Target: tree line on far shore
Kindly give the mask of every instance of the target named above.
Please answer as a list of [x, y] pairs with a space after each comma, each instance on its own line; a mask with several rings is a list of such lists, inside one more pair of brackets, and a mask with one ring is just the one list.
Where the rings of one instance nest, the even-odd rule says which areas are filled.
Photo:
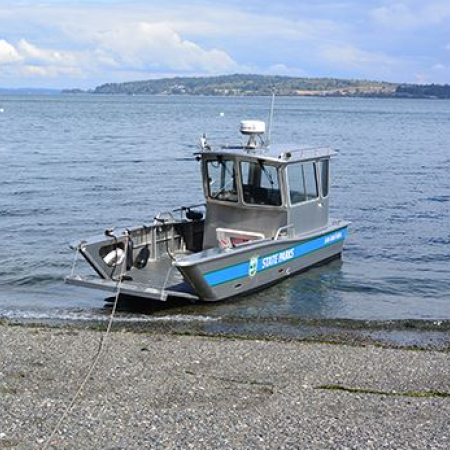
[[[355, 80], [331, 78], [309, 78], [278, 76], [235, 74], [231, 75], [204, 77], [181, 77], [103, 84], [88, 92], [96, 94], [151, 95], [189, 95], [240, 96], [271, 95], [273, 91], [279, 96], [317, 96], [382, 97], [423, 98], [450, 98], [450, 85], [444, 85], [430, 84], [426, 85], [412, 84], [403, 84], [363, 80]], [[86, 92], [78, 89], [71, 89], [63, 92], [76, 94]]]

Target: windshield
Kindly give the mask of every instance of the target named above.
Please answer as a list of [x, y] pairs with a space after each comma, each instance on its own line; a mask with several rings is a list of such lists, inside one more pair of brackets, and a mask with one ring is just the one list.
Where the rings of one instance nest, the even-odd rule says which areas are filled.
[[277, 166], [265, 164], [260, 161], [256, 162], [241, 162], [242, 183], [244, 198], [244, 202], [248, 204], [252, 204], [276, 206], [280, 206], [282, 203]]

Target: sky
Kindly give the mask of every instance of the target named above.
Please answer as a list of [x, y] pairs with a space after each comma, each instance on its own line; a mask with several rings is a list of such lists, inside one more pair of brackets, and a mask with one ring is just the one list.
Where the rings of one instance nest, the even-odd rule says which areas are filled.
[[252, 73], [315, 77], [330, 77], [418, 83], [450, 83], [450, 0], [316, 0], [312, 1], [294, 0], [146, 0], [44, 0], [0, 0], [0, 88], [30, 87], [39, 88], [91, 88], [104, 83], [178, 76], [198, 76], [237, 73]]

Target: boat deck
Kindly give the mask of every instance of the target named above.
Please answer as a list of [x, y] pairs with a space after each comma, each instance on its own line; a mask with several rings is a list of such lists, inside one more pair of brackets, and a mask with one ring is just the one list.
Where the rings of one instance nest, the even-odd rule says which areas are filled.
[[[163, 301], [170, 297], [179, 297], [194, 300], [199, 299], [192, 287], [186, 282], [177, 268], [172, 266], [172, 261], [168, 255], [164, 255], [156, 261], [149, 261], [143, 269], [138, 269], [134, 267], [126, 273], [126, 277], [122, 281], [120, 285], [120, 292], [125, 295], [144, 297]], [[118, 281], [112, 280], [101, 279], [97, 277], [88, 277], [76, 275], [66, 277], [65, 282], [70, 284], [116, 292], [118, 288]]]

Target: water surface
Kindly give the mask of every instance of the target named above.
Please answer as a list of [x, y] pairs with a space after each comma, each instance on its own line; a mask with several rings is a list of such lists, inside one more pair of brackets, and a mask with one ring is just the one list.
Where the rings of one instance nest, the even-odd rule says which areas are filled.
[[[202, 201], [199, 165], [192, 157], [200, 134], [207, 132], [212, 143], [237, 142], [239, 121], [243, 119], [267, 119], [270, 100], [266, 98], [62, 96], [0, 96], [0, 158], [0, 234], [2, 241], [0, 276], [0, 318], [62, 318], [84, 320], [104, 317], [107, 313], [102, 292], [63, 285], [63, 277], [70, 272], [73, 259], [68, 242], [100, 233], [108, 226], [129, 227], [151, 222], [159, 210]], [[367, 320], [422, 319], [431, 320], [450, 319], [450, 102], [432, 100], [307, 98], [277, 98], [272, 141], [331, 146], [340, 151], [332, 166], [332, 215], [352, 221], [343, 259], [309, 271], [257, 294], [216, 304], [175, 304], [166, 309], [122, 307], [119, 316], [125, 320], [152, 320], [165, 317], [182, 320], [242, 320], [265, 323], [298, 319], [356, 319]]]

